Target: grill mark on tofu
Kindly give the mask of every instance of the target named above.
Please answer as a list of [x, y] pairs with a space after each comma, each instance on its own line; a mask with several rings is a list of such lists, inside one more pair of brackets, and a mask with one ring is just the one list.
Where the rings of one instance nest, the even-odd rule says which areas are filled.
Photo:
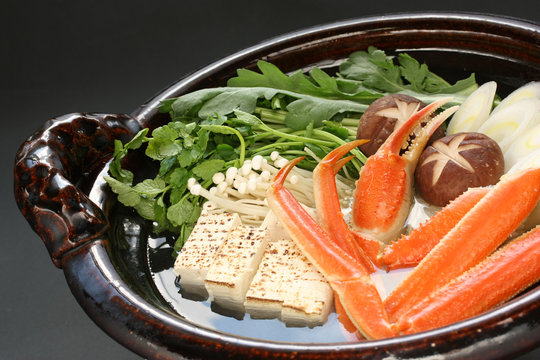
[[208, 214], [203, 212], [188, 239], [177, 257], [174, 267], [174, 273], [180, 277], [180, 285], [184, 290], [199, 292], [204, 291], [204, 280], [211, 265], [214, 261], [215, 256], [231, 230], [241, 224], [238, 214], [225, 213], [221, 214]]
[[216, 303], [225, 306], [230, 305], [236, 310], [243, 310], [243, 305], [246, 293], [258, 267], [268, 240], [268, 235], [267, 230], [249, 226], [240, 225], [230, 232], [208, 272], [205, 282], [206, 289]]
[[[250, 313], [252, 318], [279, 318], [290, 326], [316, 326], [325, 322], [332, 305], [333, 294], [326, 280], [309, 261], [295, 244], [275, 222], [272, 227], [263, 226], [259, 228], [242, 225], [238, 215], [226, 213], [210, 215], [204, 211], [175, 262], [174, 273], [180, 276], [180, 287], [189, 293], [193, 291], [211, 297], [215, 304], [225, 309]], [[270, 234], [270, 228], [278, 231]]]
[[246, 311], [256, 318], [269, 318], [278, 317], [289, 325], [296, 326], [314, 326], [324, 323], [332, 306], [333, 296], [332, 290], [322, 275], [307, 259], [291, 239], [283, 238], [268, 244], [260, 266], [247, 293], [245, 305]]

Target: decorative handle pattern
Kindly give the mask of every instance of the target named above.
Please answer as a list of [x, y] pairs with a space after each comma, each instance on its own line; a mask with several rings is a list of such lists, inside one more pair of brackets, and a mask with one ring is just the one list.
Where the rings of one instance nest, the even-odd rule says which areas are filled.
[[114, 140], [129, 141], [140, 128], [140, 124], [128, 115], [116, 114], [73, 113], [46, 121], [41, 129], [24, 142], [18, 152], [15, 161], [15, 197], [20, 210], [36, 233], [42, 238], [55, 265], [60, 268], [63, 254], [103, 234], [109, 225], [101, 209], [88, 198], [81, 188], [86, 177], [101, 169], [104, 163], [111, 158], [114, 148]]

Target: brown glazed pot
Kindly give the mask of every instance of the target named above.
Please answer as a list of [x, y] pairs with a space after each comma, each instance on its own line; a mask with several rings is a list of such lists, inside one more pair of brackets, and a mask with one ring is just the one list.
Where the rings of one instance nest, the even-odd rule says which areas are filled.
[[154, 127], [166, 121], [166, 116], [159, 114], [157, 108], [161, 100], [202, 88], [222, 85], [239, 68], [254, 68], [256, 61], [262, 59], [272, 62], [285, 71], [314, 66], [330, 66], [356, 50], [364, 50], [371, 44], [390, 53], [405, 51], [430, 65], [431, 70], [452, 78], [475, 71], [479, 83], [496, 79], [501, 95], [529, 81], [540, 79], [540, 25], [512, 19], [472, 14], [440, 13], [424, 13], [371, 17], [337, 23], [297, 32], [273, 39], [230, 56], [176, 82], [129, 115], [71, 114], [47, 121], [41, 129], [22, 145], [16, 159], [15, 174], [15, 196], [22, 213], [44, 242], [55, 265], [63, 270], [72, 292], [89, 316], [114, 339], [141, 356], [160, 359], [199, 358], [210, 359], [233, 358], [303, 359], [398, 358], [407, 359], [441, 355], [453, 358], [499, 359], [516, 356], [540, 346], [540, 286], [536, 286], [502, 306], [479, 316], [432, 331], [389, 339], [351, 343], [318, 343], [314, 344], [267, 341], [238, 336], [200, 326], [177, 315], [157, 291], [147, 266], [144, 248], [135, 246], [127, 257], [112, 239], [109, 224], [115, 202], [100, 176], [106, 172], [115, 139], [127, 140], [142, 127]]

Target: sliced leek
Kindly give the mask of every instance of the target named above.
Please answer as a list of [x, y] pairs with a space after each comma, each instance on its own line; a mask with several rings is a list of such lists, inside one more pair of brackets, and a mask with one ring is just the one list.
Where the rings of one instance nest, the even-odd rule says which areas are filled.
[[496, 82], [492, 81], [484, 84], [468, 96], [459, 109], [454, 115], [448, 124], [447, 133], [450, 134], [454, 134], [460, 132], [476, 132], [482, 124], [488, 117], [492, 108], [495, 94], [497, 87]]
[[[536, 168], [540, 167], [540, 148], [523, 158], [510, 168], [509, 173], [520, 171], [529, 168]], [[540, 224], [540, 201], [533, 210], [520, 226], [520, 231], [526, 231]]]
[[523, 170], [529, 168], [535, 168], [540, 167], [540, 150], [535, 150], [537, 151], [532, 152], [526, 156], [521, 159], [508, 170], [507, 173], [511, 173]]
[[540, 123], [528, 130], [523, 134], [517, 138], [504, 154], [505, 160], [505, 168], [507, 172], [511, 168], [522, 159], [526, 157], [531, 153], [540, 151]]
[[504, 154], [508, 150], [513, 143], [520, 137], [535, 126], [540, 123], [540, 99], [525, 99], [517, 101], [511, 105], [506, 106], [501, 110], [490, 116], [479, 128], [478, 132], [485, 134], [497, 142]]
[[492, 111], [491, 115], [492, 115], [515, 103], [515, 102], [526, 99], [540, 99], [540, 81], [535, 81], [522, 86], [514, 91], [502, 100], [496, 108]]

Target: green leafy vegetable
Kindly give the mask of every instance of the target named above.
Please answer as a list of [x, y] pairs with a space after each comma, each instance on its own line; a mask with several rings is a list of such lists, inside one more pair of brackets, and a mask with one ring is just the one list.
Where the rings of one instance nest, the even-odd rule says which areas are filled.
[[[281, 156], [291, 159], [303, 155], [308, 155], [298, 166], [312, 170], [318, 162], [312, 157], [321, 158], [334, 148], [354, 139], [360, 117], [370, 103], [389, 93], [406, 93], [427, 103], [444, 96], [453, 95], [457, 104], [478, 87], [473, 75], [452, 85], [407, 54], [400, 54], [396, 58], [388, 56], [382, 51], [372, 47], [365, 51], [353, 53], [340, 67], [336, 76], [315, 67], [308, 72], [296, 71], [288, 75], [274, 65], [263, 61], [257, 62], [259, 72], [239, 68], [236, 77], [229, 79], [227, 87], [204, 89], [162, 101], [159, 111], [170, 114], [171, 121], [149, 133], [148, 129], [141, 130], [129, 143], [115, 142], [114, 157], [110, 165], [110, 175], [105, 178], [122, 203], [135, 209], [144, 218], [154, 221], [156, 231], [174, 231], [178, 237], [174, 249], [179, 252], [201, 213], [202, 198], [191, 194], [187, 189], [188, 179], [193, 178], [206, 189], [211, 188], [213, 175], [232, 166], [241, 166], [245, 160], [260, 155], [268, 157], [274, 150], [279, 150]], [[155, 177], [133, 184], [134, 174], [121, 166], [128, 151], [138, 150], [159, 164]], [[345, 165], [344, 173], [355, 180], [366, 158], [358, 149], [353, 149], [355, 158]]]
[[315, 122], [315, 126], [321, 126], [323, 120], [329, 120], [336, 115], [344, 113], [353, 113], [362, 114], [368, 106], [347, 100], [336, 100], [320, 98], [309, 95], [282, 90], [258, 87], [254, 88], [231, 88], [226, 87], [222, 88], [203, 89], [180, 97], [171, 105], [173, 118], [185, 118], [194, 113], [200, 119], [205, 119], [213, 115], [226, 116], [232, 114], [236, 109], [248, 113], [253, 113], [256, 109], [258, 99], [269, 100], [278, 94], [288, 96], [292, 99], [286, 106], [284, 124], [294, 130], [305, 129], [310, 122]]
[[369, 46], [368, 52], [361, 51], [351, 54], [347, 61], [341, 63], [338, 75], [344, 78], [342, 85], [351, 88], [360, 86], [390, 93], [404, 93], [415, 97], [427, 103], [442, 97], [453, 96], [455, 101], [446, 105], [448, 106], [461, 103], [471, 93], [478, 87], [473, 74], [466, 78], [458, 81], [453, 85], [429, 70], [426, 64], [421, 64], [415, 59], [405, 53], [399, 54], [395, 65], [394, 58], [386, 55], [384, 51]]
[[332, 77], [322, 70], [318, 68], [313, 68], [307, 75], [298, 70], [289, 76], [285, 74], [276, 66], [270, 63], [263, 61], [259, 61], [257, 65], [261, 73], [245, 69], [241, 69], [237, 70], [237, 77], [229, 79], [227, 85], [230, 87], [263, 87], [276, 89], [330, 99], [353, 100], [360, 103], [369, 104], [381, 96], [381, 95], [360, 87], [356, 87], [352, 93], [348, 93], [340, 89], [337, 79]]

